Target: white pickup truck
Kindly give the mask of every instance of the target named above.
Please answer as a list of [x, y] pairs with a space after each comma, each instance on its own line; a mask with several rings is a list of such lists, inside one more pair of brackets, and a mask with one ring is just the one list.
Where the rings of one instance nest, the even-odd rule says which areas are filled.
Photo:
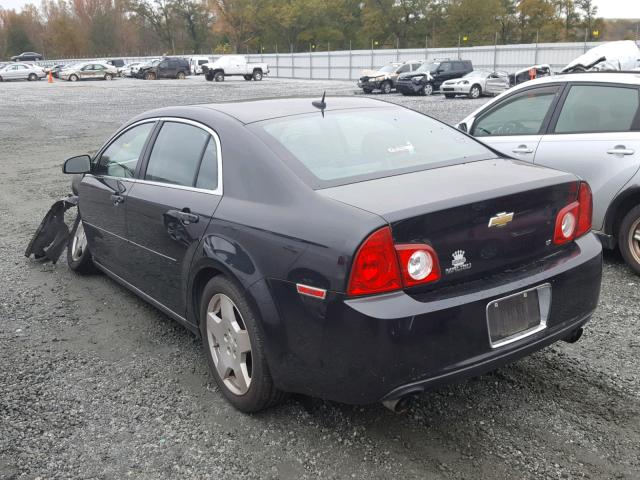
[[253, 80], [258, 81], [262, 80], [263, 76], [269, 73], [268, 63], [248, 63], [246, 57], [242, 55], [228, 55], [221, 57], [213, 62], [206, 63], [202, 65], [202, 70], [205, 75], [206, 80], [210, 81], [214, 80], [217, 82], [223, 81], [226, 76], [241, 76], [248, 81]]

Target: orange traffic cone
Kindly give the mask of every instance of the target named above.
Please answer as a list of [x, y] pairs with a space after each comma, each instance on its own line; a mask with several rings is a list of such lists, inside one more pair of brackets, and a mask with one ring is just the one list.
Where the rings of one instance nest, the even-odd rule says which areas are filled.
[[48, 73], [48, 83], [53, 83], [53, 80], [52, 73], [50, 70]]

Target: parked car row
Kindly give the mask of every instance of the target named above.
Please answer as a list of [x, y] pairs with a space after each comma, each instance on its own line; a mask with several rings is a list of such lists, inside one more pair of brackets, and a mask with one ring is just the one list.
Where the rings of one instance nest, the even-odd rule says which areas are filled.
[[443, 59], [427, 63], [420, 61], [392, 62], [376, 70], [364, 70], [358, 82], [358, 87], [362, 89], [364, 93], [370, 93], [377, 89], [384, 94], [390, 93], [393, 89], [404, 95], [431, 95], [437, 91], [442, 92], [446, 98], [453, 98], [459, 95], [463, 95], [472, 98], [478, 98], [483, 95], [494, 96], [513, 86], [535, 78], [551, 75], [550, 65], [536, 65], [511, 74], [503, 71], [481, 70], [474, 70], [471, 60], [457, 60]]

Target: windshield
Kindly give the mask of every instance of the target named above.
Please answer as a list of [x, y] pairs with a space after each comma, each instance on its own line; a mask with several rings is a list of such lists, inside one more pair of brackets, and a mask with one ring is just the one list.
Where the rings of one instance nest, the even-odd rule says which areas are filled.
[[398, 66], [390, 65], [392, 64], [388, 64], [378, 69], [379, 72], [386, 73], [390, 73], [395, 71], [397, 67]]
[[485, 70], [475, 70], [463, 76], [466, 77], [485, 77], [489, 76], [492, 72]]
[[432, 72], [436, 71], [440, 64], [440, 62], [434, 62], [432, 63], [424, 64], [419, 68], [415, 71], [420, 72]]
[[325, 111], [325, 117], [318, 113], [287, 117], [258, 122], [251, 127], [290, 165], [297, 174], [316, 189], [432, 168], [445, 165], [496, 157], [493, 153], [481, 144], [455, 129], [422, 114], [404, 108], [382, 107], [353, 110]]

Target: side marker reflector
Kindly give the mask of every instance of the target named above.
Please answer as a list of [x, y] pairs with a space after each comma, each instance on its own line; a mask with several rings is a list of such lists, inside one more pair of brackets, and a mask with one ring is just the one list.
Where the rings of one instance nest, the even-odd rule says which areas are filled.
[[326, 290], [313, 287], [301, 284], [296, 284], [297, 291], [299, 294], [308, 296], [321, 299], [326, 299]]

